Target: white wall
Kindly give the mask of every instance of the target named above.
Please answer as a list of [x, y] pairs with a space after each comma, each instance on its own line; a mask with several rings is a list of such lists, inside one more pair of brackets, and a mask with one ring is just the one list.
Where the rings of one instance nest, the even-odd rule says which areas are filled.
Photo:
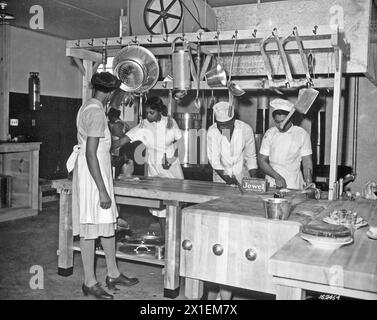
[[11, 27], [10, 38], [11, 53], [10, 64], [10, 92], [28, 93], [28, 84], [29, 72], [39, 72], [41, 84], [41, 95], [56, 96], [74, 98], [81, 98], [82, 77], [78, 69], [73, 63], [70, 58], [65, 56], [65, 40], [25, 29]]
[[359, 101], [358, 124], [357, 156], [357, 168], [356, 172], [357, 176], [356, 181], [349, 186], [356, 191], [361, 189], [368, 181], [373, 180], [377, 182], [377, 127], [376, 123], [377, 115], [376, 117], [377, 105], [377, 87], [372, 84], [367, 78], [360, 78], [359, 88]]

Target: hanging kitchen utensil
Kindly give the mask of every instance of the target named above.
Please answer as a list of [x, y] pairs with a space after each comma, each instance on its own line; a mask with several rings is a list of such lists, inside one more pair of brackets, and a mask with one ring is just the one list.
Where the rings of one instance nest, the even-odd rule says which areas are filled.
[[218, 32], [217, 39], [217, 53], [218, 53], [216, 66], [208, 71], [205, 75], [208, 86], [212, 88], [213, 87], [217, 87], [226, 86], [227, 84], [227, 76], [225, 71], [222, 65], [220, 55], [220, 49], [219, 34]]
[[320, 92], [312, 88], [304, 88], [299, 91], [298, 99], [294, 105], [294, 106], [281, 125], [281, 129], [283, 129], [290, 119], [295, 111], [296, 111], [302, 114], [306, 114], [309, 110], [319, 93]]
[[201, 108], [201, 101], [199, 97], [200, 83], [200, 61], [201, 63], [200, 54], [201, 56], [200, 46], [198, 42], [197, 49], [197, 61], [196, 76], [197, 88], [197, 92], [194, 104], [197, 109], [200, 110]]
[[[229, 90], [231, 91], [233, 96], [242, 96], [245, 92], [240, 86], [232, 81], [231, 81], [233, 69], [234, 57], [235, 52], [236, 48], [237, 36], [237, 29], [235, 32], [234, 38], [233, 49], [232, 53], [231, 64], [229, 74], [228, 84], [227, 85]], [[229, 112], [229, 116], [232, 112], [232, 109], [231, 111], [232, 106], [230, 104]]]
[[308, 63], [309, 73], [314, 80], [315, 78], [315, 58], [312, 52], [310, 50], [308, 57]]
[[294, 27], [293, 29], [293, 33], [295, 37], [296, 41], [299, 51], [303, 66], [304, 70], [306, 76], [307, 86], [311, 87], [313, 86], [313, 82], [312, 77], [311, 77], [309, 68], [308, 59], [305, 54], [302, 42], [298, 32], [297, 27]]
[[234, 96], [231, 90], [228, 90], [228, 97], [229, 103], [228, 116], [231, 117], [234, 115], [234, 106], [233, 108], [234, 100]]
[[263, 40], [260, 44], [261, 55], [263, 60], [264, 65], [268, 81], [269, 87], [273, 90], [279, 95], [283, 95], [283, 93], [275, 87], [286, 87], [286, 81], [284, 80], [274, 80], [273, 77], [273, 71], [269, 59], [265, 50], [265, 46], [268, 41], [273, 37], [272, 34], [271, 34]]
[[173, 90], [169, 89], [169, 93], [168, 108], [168, 116], [171, 116], [172, 114], [172, 110], [173, 94]]
[[222, 66], [223, 65], [217, 64], [214, 68], [210, 69], [205, 75], [206, 77], [206, 81], [209, 87], [221, 87], [226, 86], [227, 82], [227, 76], [225, 71]]
[[177, 97], [179, 99], [183, 98], [187, 93], [188, 90], [191, 89], [191, 83], [190, 76], [191, 64], [190, 66], [191, 61], [190, 57], [191, 55], [188, 47], [187, 42], [184, 42], [183, 46], [180, 50], [176, 48], [176, 42], [179, 40], [185, 41], [183, 37], [178, 37], [173, 40], [172, 45], [172, 67], [173, 89], [178, 90]]
[[140, 94], [139, 97], [139, 107], [138, 105], [139, 120], [140, 126], [143, 127], [143, 94]]
[[211, 90], [211, 95], [209, 100], [208, 109], [212, 109], [215, 104], [217, 101], [216, 97], [214, 95], [214, 90]]
[[274, 28], [272, 34], [274, 37], [277, 44], [280, 58], [282, 62], [283, 67], [286, 79], [286, 87], [291, 87], [291, 85], [294, 82], [290, 68], [287, 56], [285, 51], [284, 46], [285, 39], [280, 39], [276, 28]]
[[212, 119], [212, 125], [215, 122], [214, 117], [214, 113], [213, 108], [217, 101], [216, 97], [214, 95], [214, 90], [211, 90], [211, 94], [208, 105], [208, 109], [210, 110], [210, 119]]
[[121, 89], [127, 92], [136, 92], [140, 93], [145, 92], [153, 88], [157, 81], [159, 76], [159, 68], [157, 60], [153, 54], [147, 49], [137, 44], [135, 45], [129, 45], [118, 52], [114, 58], [113, 63], [113, 69], [114, 73], [122, 82]]

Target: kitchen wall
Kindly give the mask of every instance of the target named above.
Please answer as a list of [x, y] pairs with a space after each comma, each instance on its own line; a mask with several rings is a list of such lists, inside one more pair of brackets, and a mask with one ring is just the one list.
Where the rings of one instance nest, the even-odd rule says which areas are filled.
[[[69, 57], [65, 57], [65, 40], [25, 29], [11, 27], [10, 70], [10, 86], [9, 115], [10, 119], [18, 119], [18, 126], [9, 126], [9, 132], [12, 137], [42, 142], [40, 153], [40, 177], [49, 179], [62, 177], [66, 176], [64, 164], [76, 142], [76, 134], [75, 119], [77, 111], [81, 104], [81, 85], [82, 78], [80, 73]], [[41, 87], [41, 100], [42, 108], [37, 111], [30, 110], [28, 104], [28, 79], [30, 71], [39, 72]]]
[[10, 92], [28, 93], [28, 82], [29, 72], [39, 72], [39, 76], [41, 81], [41, 95], [77, 98], [81, 98], [81, 85], [82, 78], [80, 73], [70, 58], [65, 56], [65, 40], [55, 37], [20, 28], [11, 27], [10, 38], [11, 53], [10, 60]]

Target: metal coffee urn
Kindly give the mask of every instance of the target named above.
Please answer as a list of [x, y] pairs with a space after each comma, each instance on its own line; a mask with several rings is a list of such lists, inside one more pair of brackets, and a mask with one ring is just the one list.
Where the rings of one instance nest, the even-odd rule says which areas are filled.
[[205, 130], [201, 130], [202, 126], [202, 116], [198, 113], [174, 113], [174, 118], [182, 132], [183, 139], [180, 140], [178, 144], [179, 158], [182, 166], [186, 168], [191, 167], [199, 167], [207, 163], [206, 154], [206, 139]]

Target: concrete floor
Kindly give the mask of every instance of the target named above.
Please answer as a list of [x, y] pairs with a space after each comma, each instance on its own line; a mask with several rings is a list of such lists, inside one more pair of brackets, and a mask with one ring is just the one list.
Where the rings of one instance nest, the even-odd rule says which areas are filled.
[[[0, 300], [9, 299], [46, 299], [50, 300], [61, 299], [88, 299], [82, 295], [81, 287], [83, 280], [83, 271], [80, 253], [74, 253], [74, 270], [73, 275], [66, 277], [58, 276], [57, 271], [58, 223], [58, 202], [45, 207], [41, 213], [36, 217], [0, 223]], [[163, 299], [163, 282], [162, 267], [137, 263], [132, 263], [122, 260], [118, 260], [119, 269], [126, 275], [139, 278], [140, 283], [130, 288], [123, 288], [115, 294], [114, 299], [141, 300], [148, 300]], [[122, 209], [121, 216], [129, 222], [134, 231], [147, 232], [150, 227], [157, 227], [154, 218], [148, 211], [141, 208], [128, 207]], [[34, 265], [41, 266], [44, 274], [43, 289], [31, 289], [30, 282], [36, 271], [31, 273], [31, 269]], [[104, 257], [98, 257], [96, 267], [97, 280], [103, 284], [106, 276], [106, 266]], [[182, 289], [178, 299], [185, 299]]]
[[[58, 223], [58, 202], [53, 202], [45, 205], [42, 211], [37, 217], [23, 219], [0, 223], [0, 300], [25, 300], [44, 300], [89, 299], [82, 294], [81, 287], [83, 280], [83, 271], [81, 257], [79, 252], [74, 253], [74, 270], [73, 275], [66, 277], [58, 276], [57, 271]], [[130, 288], [123, 288], [114, 295], [115, 300], [171, 300], [163, 297], [163, 282], [162, 267], [153, 265], [118, 260], [119, 268], [125, 275], [139, 278], [140, 283]], [[122, 206], [120, 216], [129, 223], [134, 233], [145, 233], [149, 231], [159, 232], [159, 222], [151, 215], [147, 209], [139, 207]], [[106, 266], [104, 257], [98, 256], [96, 266], [97, 280], [104, 285], [106, 274]], [[36, 271], [31, 268], [40, 266], [43, 273], [43, 289], [32, 289], [29, 283], [35, 283], [34, 278]], [[236, 292], [236, 299], [254, 299], [258, 296], [249, 296], [249, 292]], [[184, 282], [181, 278], [181, 294], [175, 299], [184, 300]], [[205, 291], [211, 286], [207, 285]]]

